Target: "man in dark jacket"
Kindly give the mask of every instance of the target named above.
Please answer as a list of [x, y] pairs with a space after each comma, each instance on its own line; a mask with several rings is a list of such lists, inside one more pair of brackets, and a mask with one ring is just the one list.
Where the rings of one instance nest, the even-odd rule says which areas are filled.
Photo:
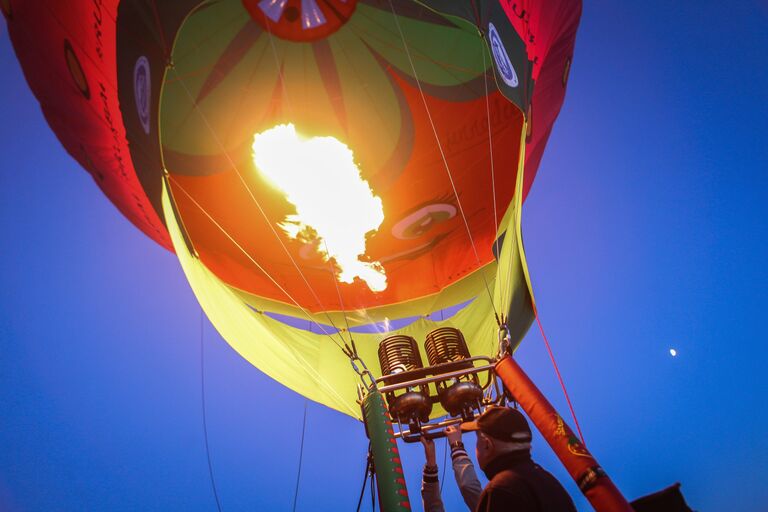
[[475, 431], [477, 436], [476, 445], [477, 462], [489, 480], [480, 497], [476, 512], [577, 512], [570, 497], [558, 481], [548, 472], [533, 462], [530, 453], [532, 435], [527, 420], [519, 411], [506, 407], [493, 407], [488, 409], [475, 421], [462, 424], [462, 431]]

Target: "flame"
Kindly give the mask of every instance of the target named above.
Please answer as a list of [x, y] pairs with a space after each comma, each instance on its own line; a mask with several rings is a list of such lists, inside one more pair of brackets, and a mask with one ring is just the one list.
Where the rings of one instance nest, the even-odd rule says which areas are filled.
[[383, 291], [387, 285], [384, 269], [379, 262], [360, 261], [366, 250], [366, 235], [378, 229], [384, 218], [381, 198], [374, 195], [354, 161], [353, 152], [343, 143], [333, 137], [302, 137], [291, 123], [277, 126], [255, 135], [252, 147], [254, 164], [264, 177], [276, 188], [285, 194], [286, 198], [296, 209], [296, 214], [287, 216], [279, 225], [292, 238], [318, 242], [318, 250], [326, 261], [332, 258], [339, 269], [338, 280], [351, 284], [356, 277], [362, 279], [373, 292]]

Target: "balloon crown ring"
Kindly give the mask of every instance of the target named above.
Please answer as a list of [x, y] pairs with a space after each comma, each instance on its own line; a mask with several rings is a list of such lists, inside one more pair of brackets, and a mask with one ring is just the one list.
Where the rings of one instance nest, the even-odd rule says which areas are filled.
[[299, 0], [289, 0], [281, 2], [258, 0], [243, 0], [243, 4], [253, 19], [261, 26], [271, 34], [283, 39], [298, 42], [309, 42], [326, 38], [341, 28], [347, 22], [354, 12], [357, 4], [357, 0], [327, 0], [321, 3], [309, 2], [303, 2]]

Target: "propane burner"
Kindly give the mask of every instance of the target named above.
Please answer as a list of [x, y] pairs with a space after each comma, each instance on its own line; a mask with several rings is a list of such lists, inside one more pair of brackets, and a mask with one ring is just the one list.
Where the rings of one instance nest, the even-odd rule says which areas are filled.
[[[474, 410], [480, 410], [483, 391], [476, 373], [471, 373], [436, 382], [439, 400], [441, 404], [451, 416], [461, 416], [465, 421], [474, 418]], [[464, 362], [453, 366], [456, 371], [474, 367], [463, 335], [458, 329], [447, 327], [432, 330], [426, 337], [425, 346], [429, 363], [433, 367], [450, 363]]]
[[[444, 437], [444, 427], [472, 419], [486, 407], [506, 399], [493, 378], [494, 360], [487, 356], [471, 356], [462, 333], [455, 328], [443, 327], [431, 331], [426, 337], [424, 347], [429, 365], [424, 367], [419, 349], [413, 337], [404, 335], [393, 335], [382, 340], [378, 348], [378, 356], [383, 376], [375, 379], [378, 390], [385, 397], [390, 418], [395, 427], [394, 435], [408, 443], [418, 442], [424, 437], [431, 438]], [[430, 420], [430, 415], [435, 403], [440, 403], [450, 417]], [[487, 375], [481, 386], [480, 375]]]
[[[378, 356], [383, 376], [396, 376], [387, 380], [390, 384], [395, 384], [409, 380], [407, 373], [416, 370], [422, 369], [423, 365], [416, 341], [412, 337], [404, 335], [394, 335], [383, 339], [378, 348]], [[422, 384], [407, 387], [402, 390], [385, 393], [391, 417], [399, 423], [407, 423], [417, 430], [421, 422], [428, 422], [432, 407], [432, 403], [429, 396], [429, 390], [427, 384]], [[399, 379], [396, 374], [405, 374]]]

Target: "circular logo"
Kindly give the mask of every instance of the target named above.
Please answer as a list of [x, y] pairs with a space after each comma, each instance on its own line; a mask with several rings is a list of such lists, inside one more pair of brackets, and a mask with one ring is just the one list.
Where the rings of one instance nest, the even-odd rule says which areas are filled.
[[90, 99], [90, 90], [87, 79], [81, 64], [75, 53], [73, 48], [69, 40], [64, 40], [64, 49], [66, 64], [69, 72], [77, 87], [86, 99]]
[[133, 80], [135, 101], [138, 117], [143, 128], [146, 134], [150, 134], [150, 118], [151, 88], [150, 65], [148, 60], [145, 56], [141, 56], [137, 60], [134, 67]]
[[315, 41], [327, 37], [335, 32], [347, 22], [356, 8], [357, 0], [243, 0], [244, 5], [254, 20], [267, 30], [271, 34], [286, 40], [301, 42]]
[[510, 59], [498, 33], [493, 23], [489, 23], [489, 40], [493, 56], [496, 63], [497, 70], [505, 84], [513, 88], [517, 87], [519, 83], [518, 77]]
[[456, 207], [450, 204], [440, 203], [434, 203], [425, 206], [413, 212], [396, 223], [392, 228], [392, 234], [397, 238], [403, 240], [415, 239], [424, 234], [436, 225], [452, 218], [456, 215], [457, 211]]

